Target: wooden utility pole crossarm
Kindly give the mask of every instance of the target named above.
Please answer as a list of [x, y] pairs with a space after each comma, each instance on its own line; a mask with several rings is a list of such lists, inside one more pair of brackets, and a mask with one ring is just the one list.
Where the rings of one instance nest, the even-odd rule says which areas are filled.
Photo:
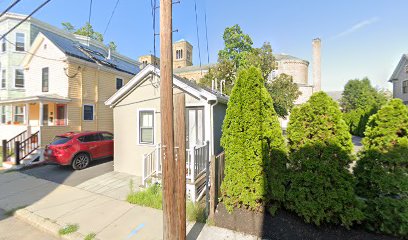
[[160, 84], [161, 110], [161, 131], [163, 178], [163, 240], [172, 240], [177, 239], [177, 207], [175, 195], [176, 190], [175, 185], [175, 171], [174, 148], [173, 112], [173, 85], [172, 78], [173, 74], [172, 53], [172, 0], [160, 0], [160, 64], [161, 68], [160, 70], [161, 80]]

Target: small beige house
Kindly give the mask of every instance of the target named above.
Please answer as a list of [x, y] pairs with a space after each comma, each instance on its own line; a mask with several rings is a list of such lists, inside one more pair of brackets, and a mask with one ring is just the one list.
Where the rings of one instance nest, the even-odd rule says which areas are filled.
[[[144, 184], [150, 177], [161, 174], [160, 145], [161, 141], [160, 88], [160, 70], [152, 65], [148, 65], [143, 69], [122, 88], [104, 103], [113, 109], [115, 142], [114, 163], [114, 170], [131, 174], [141, 176]], [[173, 81], [173, 94], [186, 93], [186, 114], [187, 182], [195, 187], [205, 174], [205, 166], [211, 155], [215, 155], [221, 152], [220, 141], [222, 124], [226, 112], [228, 97], [212, 90], [200, 87], [193, 82], [174, 76]], [[199, 192], [190, 189], [190, 196], [194, 199]]]
[[20, 133], [24, 133], [26, 138], [37, 132], [41, 147], [49, 143], [55, 135], [71, 131], [91, 131], [98, 130], [113, 131], [113, 111], [103, 103], [126, 83], [140, 70], [138, 62], [132, 60], [116, 53], [112, 53], [101, 43], [90, 40], [89, 44], [80, 43], [77, 37], [72, 34], [62, 36], [52, 32], [42, 31], [35, 39], [29, 51], [32, 54], [27, 54], [22, 62], [23, 72], [16, 71], [15, 78], [25, 90], [25, 97], [0, 100], [0, 140], [5, 139], [7, 140]]

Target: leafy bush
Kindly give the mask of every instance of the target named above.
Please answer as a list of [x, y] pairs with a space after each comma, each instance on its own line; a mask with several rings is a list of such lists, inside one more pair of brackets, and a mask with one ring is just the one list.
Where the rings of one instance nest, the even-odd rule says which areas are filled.
[[286, 207], [294, 211], [308, 222], [312, 222], [318, 225], [325, 222], [330, 223], [339, 223], [347, 227], [362, 219], [363, 215], [360, 209], [360, 204], [354, 196], [354, 179], [347, 169], [352, 160], [352, 147], [351, 136], [343, 119], [338, 104], [322, 91], [312, 95], [308, 102], [294, 109], [291, 115], [287, 131], [288, 141], [290, 153], [289, 157], [290, 183], [286, 197]]
[[408, 133], [408, 108], [398, 99], [392, 100], [375, 114], [371, 117], [367, 127], [366, 136], [363, 140], [364, 149], [358, 162], [354, 173], [357, 180], [356, 193], [367, 200], [367, 206], [364, 210], [366, 217], [365, 224], [369, 230], [378, 231], [390, 234], [404, 236], [408, 235]]
[[143, 191], [135, 192], [131, 192], [127, 197], [127, 201], [130, 203], [139, 205], [158, 209], [162, 209], [162, 189], [160, 185], [158, 184], [153, 184], [145, 190]]
[[226, 157], [225, 164], [225, 177], [221, 187], [222, 195], [222, 199], [227, 209], [231, 211], [235, 206], [257, 211], [262, 211], [265, 204], [271, 200], [283, 201], [285, 189], [284, 182], [286, 163], [286, 152], [284, 140], [278, 119], [273, 107], [273, 100], [264, 86], [262, 75], [259, 69], [252, 67], [240, 72], [231, 94], [225, 119], [223, 125], [223, 132], [221, 143], [224, 148]]
[[190, 201], [187, 201], [186, 208], [186, 217], [188, 221], [200, 222], [201, 223], [206, 223], [206, 216], [205, 207], [205, 203], [199, 202], [194, 203]]
[[346, 123], [349, 128], [349, 132], [353, 135], [357, 136], [364, 137], [364, 132], [365, 134], [367, 124], [370, 117], [371, 116], [377, 112], [377, 108], [373, 108], [369, 110], [359, 109], [353, 110], [349, 112], [345, 112], [343, 116]]

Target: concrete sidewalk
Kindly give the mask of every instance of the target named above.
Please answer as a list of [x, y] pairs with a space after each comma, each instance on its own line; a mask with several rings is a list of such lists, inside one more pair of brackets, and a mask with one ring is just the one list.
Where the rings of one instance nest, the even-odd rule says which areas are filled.
[[[69, 239], [83, 239], [84, 236], [90, 233], [95, 233], [98, 239], [104, 240], [123, 239], [162, 239], [162, 211], [154, 209], [132, 205], [122, 200], [77, 188], [58, 184], [26, 175], [18, 172], [0, 174], [0, 208], [8, 210], [24, 206], [28, 206], [23, 209], [17, 211], [16, 216], [25, 220], [36, 226], [43, 228], [56, 234], [58, 229], [68, 224], [78, 224], [79, 228], [78, 232], [72, 235]], [[197, 224], [188, 224], [188, 239], [257, 239], [256, 237], [250, 236], [224, 229]]]

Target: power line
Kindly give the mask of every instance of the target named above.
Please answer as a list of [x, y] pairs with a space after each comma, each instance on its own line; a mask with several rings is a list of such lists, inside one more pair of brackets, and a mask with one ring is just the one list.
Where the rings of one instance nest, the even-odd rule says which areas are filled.
[[195, 8], [195, 12], [196, 24], [196, 28], [198, 44], [199, 58], [200, 67], [201, 75], [202, 77], [202, 65], [201, 58], [200, 41], [199, 33], [198, 22], [197, 5], [197, 1], [195, 0], [194, 4]]
[[105, 35], [108, 29], [110, 24], [115, 12], [120, 0], [117, 0], [117, 1], [114, 7], [108, 22], [103, 34], [104, 35]]
[[89, 12], [88, 16], [88, 20], [89, 26], [87, 36], [88, 34], [88, 38], [87, 40], [89, 46], [90, 37], [91, 38], [90, 34], [91, 22], [92, 8], [92, 4], [93, 0], [90, 0]]
[[1, 13], [0, 16], [1, 17], [12, 8], [19, 2], [22, 0], [17, 0], [15, 1]]
[[22, 20], [16, 25], [0, 37], [0, 41], [1, 40], [4, 38], [10, 33], [23, 23], [26, 21], [34, 14], [43, 7], [51, 1], [52, 0], [47, 0], [44, 2], [32, 12], [25, 18]]
[[210, 64], [209, 48], [208, 37], [208, 30], [207, 21], [206, 6], [204, 8], [205, 20], [205, 24], [206, 38], [207, 58], [207, 64]]

